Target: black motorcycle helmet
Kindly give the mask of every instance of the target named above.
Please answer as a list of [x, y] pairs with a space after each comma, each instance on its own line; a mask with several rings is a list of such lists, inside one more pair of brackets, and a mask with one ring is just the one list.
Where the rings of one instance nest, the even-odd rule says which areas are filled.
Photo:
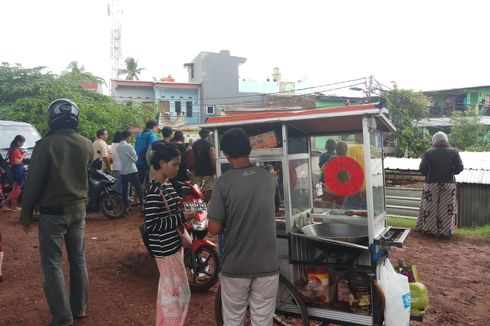
[[79, 109], [75, 103], [68, 99], [57, 99], [50, 104], [47, 111], [48, 119], [48, 124], [50, 129], [69, 128], [76, 129], [79, 123]]

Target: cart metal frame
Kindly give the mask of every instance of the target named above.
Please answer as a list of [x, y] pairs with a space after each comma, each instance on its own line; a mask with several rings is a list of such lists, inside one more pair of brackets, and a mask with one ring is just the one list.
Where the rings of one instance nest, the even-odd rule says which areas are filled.
[[[250, 158], [252, 162], [269, 162], [274, 161], [282, 163], [285, 216], [285, 234], [278, 236], [279, 253], [281, 264], [281, 274], [292, 282], [303, 272], [311, 260], [311, 256], [319, 250], [331, 255], [351, 253], [355, 258], [351, 265], [353, 269], [364, 270], [371, 278], [373, 283], [379, 279], [379, 267], [387, 256], [390, 246], [402, 246], [409, 232], [408, 229], [386, 227], [386, 207], [384, 197], [384, 170], [382, 165], [382, 148], [378, 158], [373, 157], [371, 151], [373, 138], [380, 137], [382, 147], [382, 132], [394, 132], [395, 128], [386, 115], [388, 113], [378, 103], [333, 108], [296, 111], [248, 113], [249, 114], [212, 117], [200, 127], [213, 130], [217, 164], [217, 175], [222, 175], [222, 165], [228, 163], [220, 148], [220, 138], [223, 132], [232, 127], [240, 127], [250, 130], [256, 128], [276, 130], [280, 127], [282, 147], [271, 149], [253, 149]], [[320, 214], [321, 217], [349, 224], [355, 223], [368, 224], [368, 245], [359, 245], [325, 238], [306, 236], [297, 232], [294, 221], [302, 214], [306, 214], [308, 210], [298, 213], [292, 212], [292, 197], [290, 185], [289, 165], [292, 160], [305, 159], [308, 164], [309, 207], [313, 207], [313, 190], [310, 137], [340, 133], [359, 133], [362, 132], [367, 206], [367, 218], [340, 216], [332, 216], [327, 213]], [[382, 322], [379, 299], [372, 293], [371, 300], [371, 315], [345, 312], [326, 308], [308, 307], [309, 319], [340, 323], [347, 325], [376, 325]], [[290, 135], [296, 133], [306, 137], [307, 152], [291, 154], [288, 145]], [[373, 186], [381, 187], [382, 195], [381, 204], [381, 211], [375, 211]], [[373, 179], [372, 174], [374, 167], [377, 173]], [[388, 237], [388, 231], [394, 234]], [[335, 269], [336, 263], [331, 264]]]

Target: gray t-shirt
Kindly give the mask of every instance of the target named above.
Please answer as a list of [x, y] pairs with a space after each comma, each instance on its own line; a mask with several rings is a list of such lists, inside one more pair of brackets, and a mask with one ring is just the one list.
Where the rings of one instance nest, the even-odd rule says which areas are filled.
[[272, 275], [279, 273], [279, 262], [276, 241], [275, 210], [274, 202], [275, 188], [275, 181], [274, 176], [263, 168], [252, 166], [247, 168], [232, 169], [218, 178], [214, 186], [208, 209], [208, 216], [211, 221], [222, 224], [224, 232], [223, 254], [221, 259], [223, 276], [231, 277], [243, 277], [248, 278]]

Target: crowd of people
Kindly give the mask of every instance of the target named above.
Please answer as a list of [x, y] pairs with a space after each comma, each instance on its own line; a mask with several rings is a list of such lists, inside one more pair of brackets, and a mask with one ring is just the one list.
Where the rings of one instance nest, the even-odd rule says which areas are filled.
[[[208, 231], [213, 236], [223, 233], [220, 282], [225, 325], [243, 325], [245, 311], [249, 306], [251, 323], [255, 325], [271, 325], [273, 317], [279, 280], [279, 264], [276, 240], [275, 214], [280, 205], [281, 196], [274, 166], [260, 167], [250, 161], [251, 146], [249, 137], [242, 128], [233, 128], [225, 132], [220, 140], [220, 147], [229, 163], [228, 171], [216, 179], [215, 149], [207, 129], [199, 130], [200, 139], [190, 146], [186, 145], [183, 132], [166, 126], [160, 130], [157, 121], [147, 121], [144, 130], [135, 136], [130, 130], [114, 131], [111, 145], [107, 144], [110, 135], [106, 129], [99, 129], [93, 142], [78, 134], [79, 109], [75, 103], [65, 98], [50, 103], [47, 112], [49, 131], [36, 145], [32, 153], [27, 178], [24, 166], [25, 152], [21, 149], [26, 139], [20, 134], [13, 139], [6, 158], [12, 174], [11, 191], [3, 203], [17, 210], [19, 197], [23, 192], [20, 219], [23, 231], [31, 233], [34, 210], [39, 211], [39, 248], [44, 291], [51, 313], [53, 326], [74, 325], [74, 320], [87, 317], [89, 278], [85, 259], [84, 237], [89, 168], [102, 169], [116, 177], [115, 189], [121, 193], [126, 211], [130, 208], [132, 188], [137, 196], [136, 204], [144, 215], [144, 229], [148, 237], [148, 248], [154, 258], [160, 274], [156, 299], [156, 325], [184, 325], [191, 294], [184, 261], [183, 223], [193, 217], [193, 211], [185, 211], [180, 203], [186, 181], [192, 181], [200, 186], [208, 203]], [[463, 167], [457, 151], [450, 148], [445, 134], [437, 133], [433, 139], [434, 147], [423, 156], [420, 170], [427, 177], [417, 229], [425, 232], [451, 235], [454, 229], [454, 208], [455, 192], [454, 177]], [[343, 141], [328, 140], [325, 146], [326, 152], [320, 156], [320, 167], [323, 172], [329, 163], [337, 157], [351, 157], [364, 170], [362, 134], [356, 134], [354, 144], [348, 145]], [[324, 184], [324, 200], [336, 207], [365, 209], [365, 184], [359, 184], [359, 190], [346, 197], [338, 196]], [[63, 244], [66, 249], [70, 266], [70, 292], [66, 288], [62, 266]], [[3, 251], [0, 232], [0, 282], [3, 282], [2, 269]], [[338, 175], [343, 183], [350, 177]], [[448, 210], [441, 214], [440, 203]]]
[[[84, 249], [84, 234], [89, 168], [99, 169], [112, 174], [116, 180], [114, 188], [123, 197], [125, 212], [129, 211], [131, 204], [138, 205], [145, 216], [145, 226], [149, 234], [149, 246], [161, 273], [159, 291], [157, 320], [161, 323], [166, 313], [175, 314], [160, 303], [171, 301], [173, 295], [165, 296], [162, 291], [168, 288], [167, 280], [180, 275], [179, 287], [186, 285], [185, 295], [179, 303], [181, 307], [186, 307], [189, 297], [186, 275], [181, 265], [171, 263], [182, 262], [181, 245], [176, 237], [177, 229], [184, 222], [184, 215], [177, 204], [183, 194], [183, 183], [191, 180], [200, 185], [207, 202], [210, 198], [216, 172], [214, 145], [209, 141], [209, 131], [203, 129], [199, 130], [200, 139], [193, 144], [186, 144], [184, 133], [166, 126], [161, 129], [155, 120], [147, 121], [144, 129], [136, 135], [128, 130], [115, 131], [113, 135], [106, 129], [97, 129], [94, 139], [90, 141], [76, 132], [79, 121], [79, 109], [71, 100], [59, 99], [50, 104], [47, 111], [49, 131], [37, 144], [32, 155], [27, 183], [24, 162], [27, 152], [22, 148], [25, 142], [24, 136], [18, 134], [12, 141], [6, 157], [1, 159], [0, 206], [4, 210], [20, 211], [19, 200], [23, 191], [22, 209], [20, 221], [25, 232], [30, 232], [34, 213], [39, 216], [39, 243], [44, 290], [53, 318], [52, 325], [70, 325], [74, 319], [86, 317], [88, 279]], [[71, 290], [69, 296], [65, 288], [61, 260], [63, 242], [69, 257]], [[2, 265], [4, 254], [0, 235], [0, 282], [3, 282]], [[170, 210], [162, 209], [169, 203]], [[185, 318], [185, 308], [180, 319]], [[112, 144], [107, 143], [112, 135]], [[133, 188], [136, 199], [132, 199]]]

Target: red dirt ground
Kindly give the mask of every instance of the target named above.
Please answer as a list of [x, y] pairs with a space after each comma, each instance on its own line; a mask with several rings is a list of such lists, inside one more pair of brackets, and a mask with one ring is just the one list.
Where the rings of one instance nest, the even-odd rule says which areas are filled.
[[[99, 214], [90, 214], [87, 218], [86, 241], [86, 252], [90, 283], [88, 316], [76, 325], [153, 325], [155, 318], [155, 307], [158, 273], [155, 263], [145, 250], [137, 229], [143, 218], [135, 211], [128, 216], [117, 220], [107, 220]], [[405, 247], [392, 250], [393, 261], [402, 256], [407, 263], [416, 264], [422, 281], [429, 288], [430, 303], [423, 323], [411, 322], [412, 325], [490, 325], [490, 304], [490, 238], [455, 238], [450, 240], [432, 239], [412, 232]], [[50, 313], [43, 294], [38, 251], [37, 223], [34, 223], [34, 231], [26, 236], [17, 223], [19, 213], [1, 212], [0, 225], [5, 253], [3, 268], [4, 282], [0, 284], [0, 325], [47, 325], [50, 321]], [[216, 291], [215, 287], [207, 293], [192, 293], [187, 325], [214, 325], [214, 298]], [[67, 275], [67, 263], [65, 258], [65, 275]]]

